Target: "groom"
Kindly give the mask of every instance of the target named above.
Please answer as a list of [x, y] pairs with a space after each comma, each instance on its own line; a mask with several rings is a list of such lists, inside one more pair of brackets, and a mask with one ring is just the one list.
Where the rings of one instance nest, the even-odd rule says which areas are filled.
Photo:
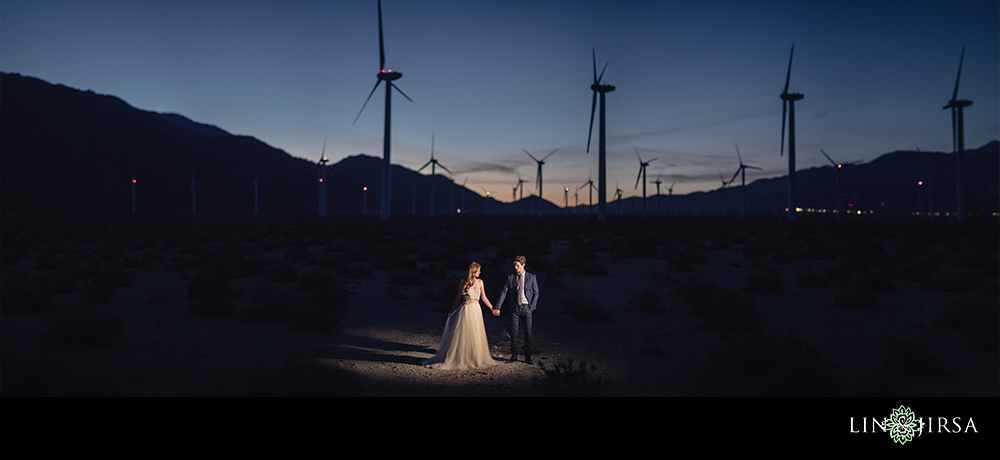
[[509, 276], [499, 295], [499, 299], [493, 312], [494, 316], [499, 316], [501, 307], [505, 299], [508, 289], [514, 290], [511, 298], [515, 299], [515, 308], [512, 313], [511, 342], [511, 362], [517, 361], [518, 341], [520, 337], [519, 329], [523, 326], [524, 336], [524, 347], [525, 363], [533, 364], [531, 357], [532, 313], [536, 307], [538, 296], [538, 285], [535, 275], [525, 271], [526, 260], [524, 256], [519, 255], [513, 260], [515, 274]]

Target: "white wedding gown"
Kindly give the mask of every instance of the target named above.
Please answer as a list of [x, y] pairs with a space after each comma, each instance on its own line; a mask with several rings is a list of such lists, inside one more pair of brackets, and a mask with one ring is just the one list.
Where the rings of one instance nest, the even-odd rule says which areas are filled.
[[482, 282], [479, 279], [464, 297], [464, 303], [449, 315], [444, 330], [438, 350], [435, 356], [423, 362], [424, 366], [435, 369], [447, 370], [452, 369], [457, 370], [472, 369], [492, 365], [494, 361], [489, 350], [483, 318], [482, 309], [479, 303], [481, 292]]

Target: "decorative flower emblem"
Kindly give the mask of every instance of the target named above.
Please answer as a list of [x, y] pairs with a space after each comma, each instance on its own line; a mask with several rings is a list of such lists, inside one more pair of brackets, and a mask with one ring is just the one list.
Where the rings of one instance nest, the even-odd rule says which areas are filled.
[[890, 435], [894, 442], [902, 444], [912, 441], [917, 432], [918, 422], [912, 410], [901, 405], [899, 408], [893, 410], [885, 424], [889, 431]]

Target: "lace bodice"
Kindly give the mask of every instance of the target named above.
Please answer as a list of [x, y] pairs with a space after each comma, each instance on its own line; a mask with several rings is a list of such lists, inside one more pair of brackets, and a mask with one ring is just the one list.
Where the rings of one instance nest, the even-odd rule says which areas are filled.
[[463, 303], [467, 303], [478, 302], [481, 296], [481, 281], [477, 280], [477, 282], [471, 287], [469, 289], [467, 294], [465, 294]]

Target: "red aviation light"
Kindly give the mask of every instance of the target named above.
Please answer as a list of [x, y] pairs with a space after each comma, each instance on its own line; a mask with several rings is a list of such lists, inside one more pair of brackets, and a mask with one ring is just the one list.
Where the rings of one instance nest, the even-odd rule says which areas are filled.
[[319, 178], [318, 181], [319, 182], [323, 183], [321, 182], [323, 182], [323, 178]]
[[134, 184], [138, 181], [137, 180], [133, 178], [132, 181], [133, 185]]
[[918, 180], [918, 186], [922, 186], [923, 185], [923, 181], [922, 180]]
[[368, 188], [365, 186], [364, 188], [363, 186], [363, 191], [364, 191], [366, 192]]

